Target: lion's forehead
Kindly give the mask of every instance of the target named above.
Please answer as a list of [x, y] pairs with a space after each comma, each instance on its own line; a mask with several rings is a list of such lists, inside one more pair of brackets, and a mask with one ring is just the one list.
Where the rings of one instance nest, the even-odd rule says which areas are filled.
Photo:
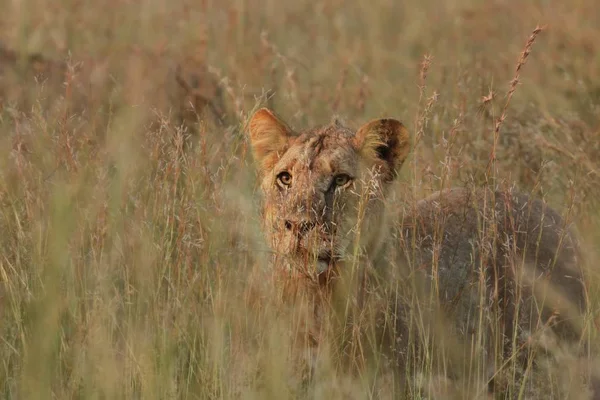
[[305, 133], [300, 136], [292, 143], [290, 147], [282, 156], [280, 160], [276, 165], [276, 168], [289, 170], [300, 174], [304, 173], [309, 174], [320, 174], [329, 175], [340, 172], [351, 173], [356, 169], [359, 163], [358, 154], [352, 146], [347, 134], [342, 131], [333, 131]]

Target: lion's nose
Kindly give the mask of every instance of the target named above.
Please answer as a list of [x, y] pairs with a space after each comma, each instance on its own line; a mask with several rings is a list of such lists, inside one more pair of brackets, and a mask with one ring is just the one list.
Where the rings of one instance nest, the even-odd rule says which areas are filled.
[[300, 235], [304, 235], [314, 228], [316, 224], [313, 222], [307, 220], [295, 221], [289, 220], [285, 220], [284, 224], [286, 229], [288, 230], [297, 232]]

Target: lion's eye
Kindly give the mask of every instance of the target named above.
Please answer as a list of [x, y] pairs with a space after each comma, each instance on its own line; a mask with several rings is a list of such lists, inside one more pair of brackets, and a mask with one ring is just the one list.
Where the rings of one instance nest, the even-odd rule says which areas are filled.
[[292, 181], [292, 175], [285, 171], [280, 173], [277, 176], [277, 181], [280, 186], [290, 186]]
[[345, 174], [341, 174], [334, 177], [334, 181], [335, 186], [340, 187], [344, 186], [350, 182], [351, 178], [349, 175]]

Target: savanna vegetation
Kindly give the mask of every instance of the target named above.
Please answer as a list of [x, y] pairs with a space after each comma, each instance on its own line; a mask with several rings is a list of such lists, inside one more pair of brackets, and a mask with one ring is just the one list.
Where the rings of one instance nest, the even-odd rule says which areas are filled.
[[410, 130], [415, 149], [401, 172], [394, 200], [407, 203], [450, 185], [513, 187], [544, 200], [577, 228], [584, 250], [590, 308], [581, 335], [592, 344], [587, 352], [554, 342], [538, 343], [547, 355], [536, 369], [497, 375], [511, 398], [591, 398], [584, 381], [591, 371], [600, 372], [596, 325], [600, 283], [596, 265], [600, 225], [600, 8], [595, 0], [420, 1], [416, 2], [315, 0], [277, 1], [168, 1], [4, 0], [0, 5], [0, 363], [0, 394], [6, 399], [303, 398], [486, 398], [486, 371], [464, 371], [452, 382], [427, 363], [413, 366], [410, 388], [396, 393], [395, 377], [377, 360], [365, 360], [358, 342], [346, 354], [335, 335], [319, 344], [319, 368], [309, 377], [301, 361], [309, 350], [296, 339], [307, 310], [288, 301], [269, 262], [269, 251], [261, 232], [255, 171], [245, 131], [248, 118], [259, 106], [271, 107], [297, 129], [327, 123], [337, 114], [354, 128], [375, 117], [399, 118]]

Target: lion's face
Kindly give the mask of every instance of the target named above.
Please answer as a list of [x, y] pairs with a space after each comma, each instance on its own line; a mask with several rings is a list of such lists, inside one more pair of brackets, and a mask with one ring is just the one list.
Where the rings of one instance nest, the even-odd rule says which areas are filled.
[[335, 122], [327, 126], [298, 133], [294, 132], [268, 110], [262, 109], [254, 114], [249, 124], [249, 133], [255, 159], [258, 163], [264, 200], [264, 228], [271, 247], [280, 258], [282, 264], [301, 269], [304, 273], [325, 272], [346, 256], [357, 235], [366, 236], [364, 229], [373, 230], [374, 215], [381, 207], [381, 201], [386, 187], [393, 179], [409, 150], [408, 134], [402, 124], [396, 120], [386, 119], [372, 121], [355, 132]]

